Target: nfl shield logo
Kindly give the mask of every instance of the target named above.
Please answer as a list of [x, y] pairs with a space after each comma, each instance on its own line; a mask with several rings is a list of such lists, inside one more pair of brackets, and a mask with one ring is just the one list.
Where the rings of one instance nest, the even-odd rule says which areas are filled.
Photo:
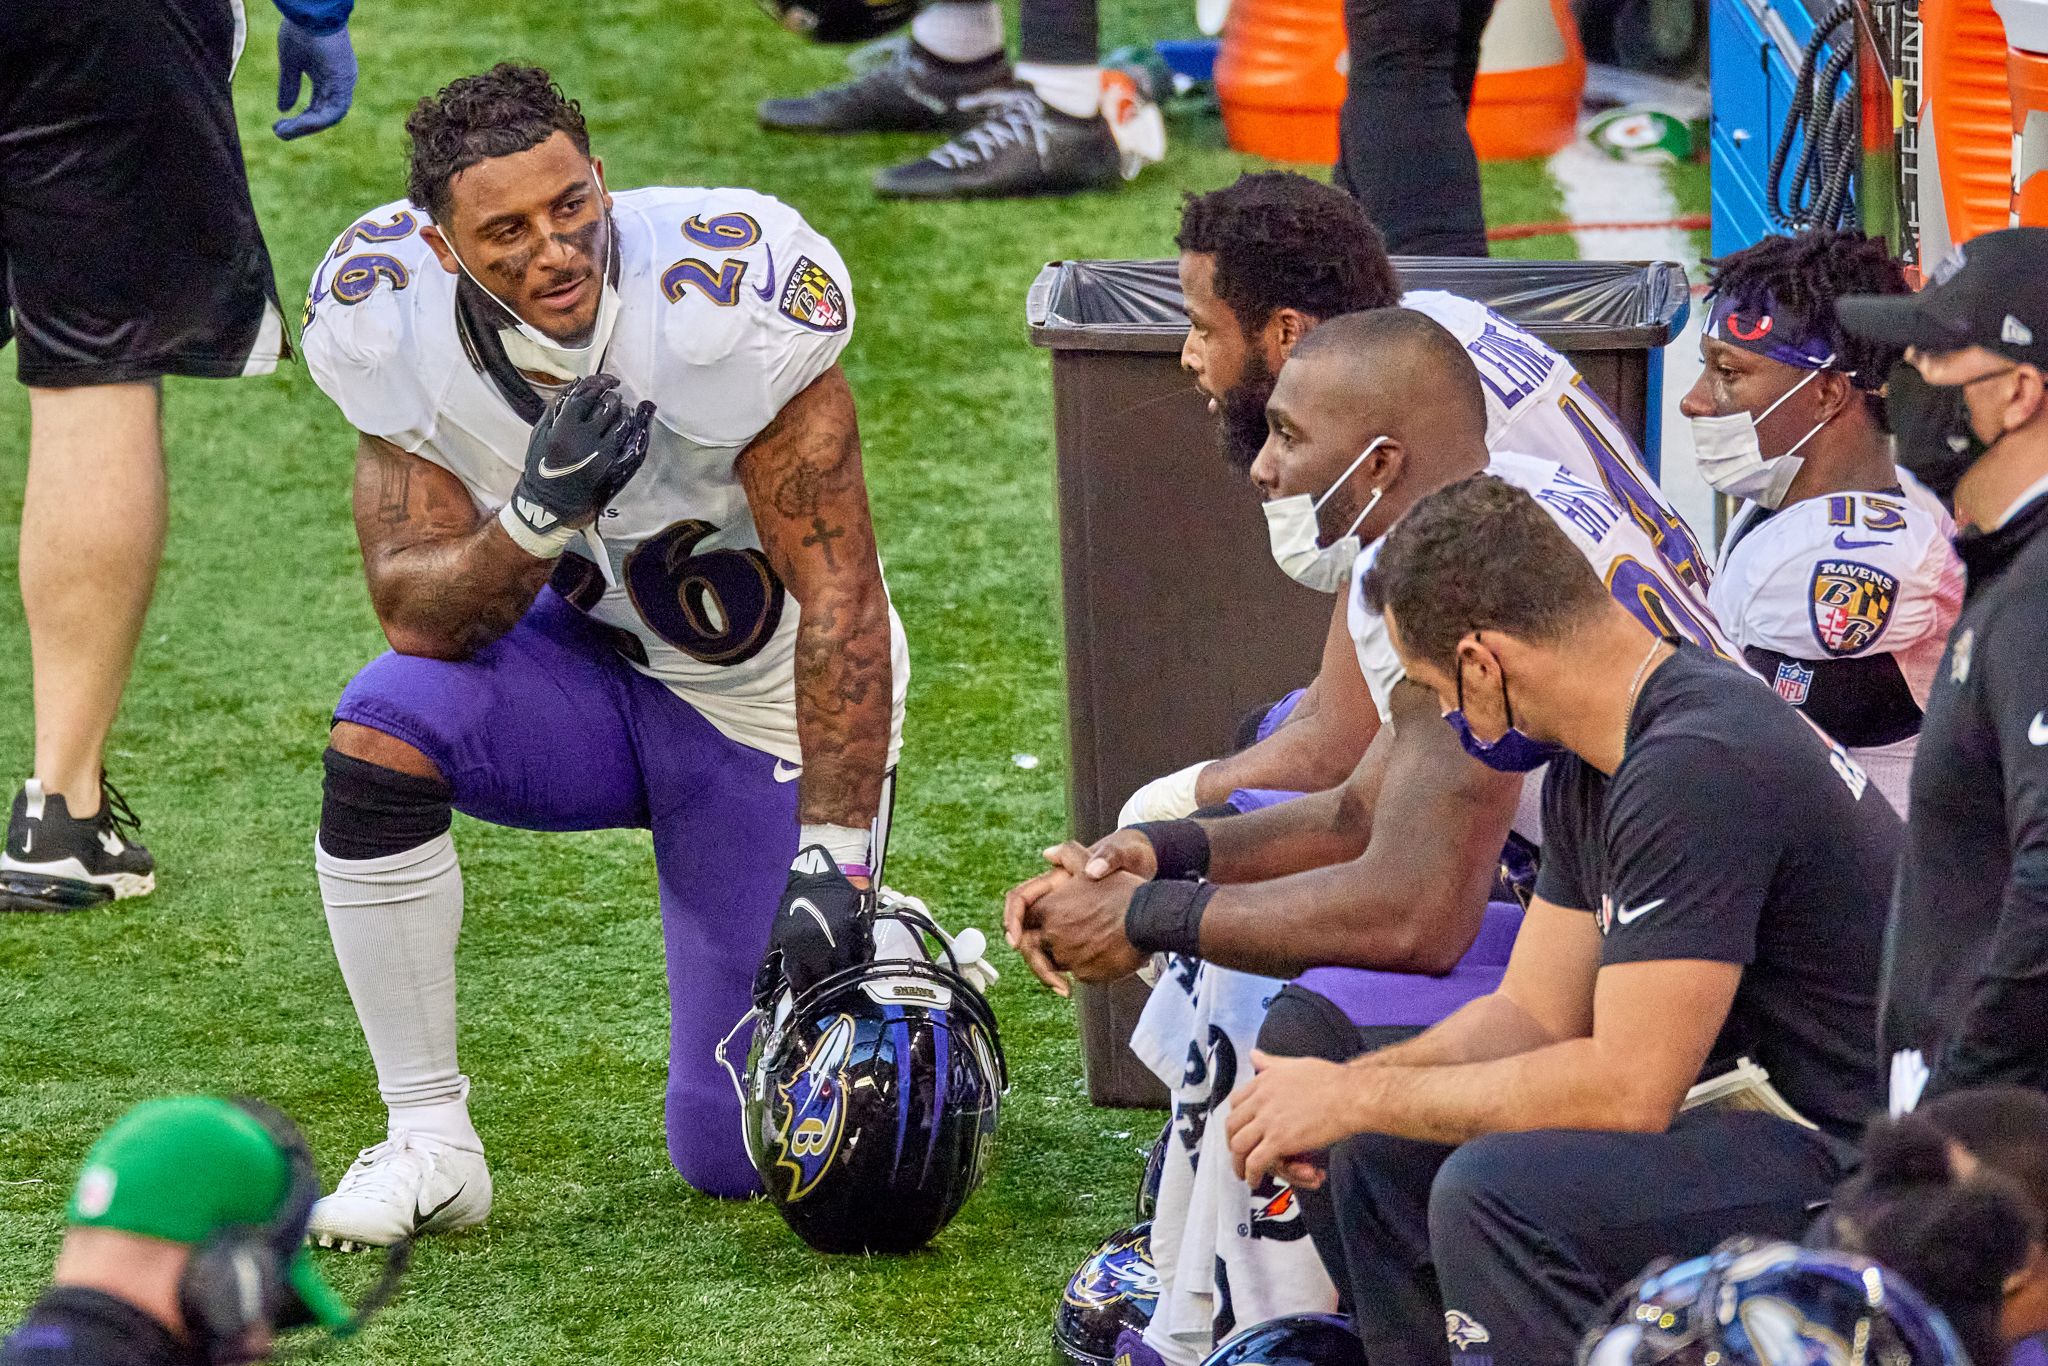
[[1799, 706], [1807, 699], [1814, 673], [1811, 668], [1803, 666], [1796, 660], [1786, 660], [1777, 665], [1774, 687], [1779, 696], [1793, 706]]
[[1848, 656], [1862, 652], [1875, 643], [1887, 626], [1897, 599], [1898, 580], [1892, 575], [1864, 563], [1840, 559], [1821, 559], [1816, 565], [1810, 586], [1810, 614], [1816, 640], [1833, 656]]

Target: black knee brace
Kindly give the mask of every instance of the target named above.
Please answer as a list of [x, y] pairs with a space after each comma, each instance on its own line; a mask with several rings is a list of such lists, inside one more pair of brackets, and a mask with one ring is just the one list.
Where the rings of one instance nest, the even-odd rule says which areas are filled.
[[325, 773], [319, 832], [320, 847], [332, 857], [347, 860], [375, 859], [402, 853], [433, 840], [450, 829], [452, 789], [444, 780], [406, 774], [328, 749], [321, 757]]

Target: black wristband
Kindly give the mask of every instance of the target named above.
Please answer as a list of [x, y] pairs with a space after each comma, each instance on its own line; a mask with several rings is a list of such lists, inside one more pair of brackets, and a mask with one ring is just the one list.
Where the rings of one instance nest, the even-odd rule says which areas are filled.
[[1205, 828], [1194, 819], [1136, 823], [1130, 828], [1144, 835], [1153, 847], [1157, 866], [1155, 877], [1162, 880], [1197, 879], [1207, 875], [1210, 859], [1210, 844]]
[[1165, 952], [1190, 957], [1200, 957], [1200, 928], [1205, 908], [1217, 888], [1207, 881], [1157, 880], [1143, 884], [1134, 893], [1125, 917], [1125, 936], [1134, 948], [1147, 953]]

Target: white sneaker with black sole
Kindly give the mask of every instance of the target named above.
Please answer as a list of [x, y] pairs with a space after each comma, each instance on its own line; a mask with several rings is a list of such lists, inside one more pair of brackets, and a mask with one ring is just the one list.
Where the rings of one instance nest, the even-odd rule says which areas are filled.
[[366, 1247], [384, 1247], [421, 1234], [450, 1232], [482, 1223], [488, 1214], [492, 1197], [492, 1181], [483, 1155], [431, 1135], [403, 1131], [361, 1152], [332, 1193], [315, 1202], [306, 1237], [318, 1246], [350, 1251]]
[[0, 862], [0, 911], [67, 912], [146, 895], [154, 890], [154, 861], [148, 850], [133, 839], [141, 824], [122, 795], [102, 778], [100, 810], [88, 818], [73, 818], [63, 795], [45, 792], [39, 779], [30, 778], [15, 797]]

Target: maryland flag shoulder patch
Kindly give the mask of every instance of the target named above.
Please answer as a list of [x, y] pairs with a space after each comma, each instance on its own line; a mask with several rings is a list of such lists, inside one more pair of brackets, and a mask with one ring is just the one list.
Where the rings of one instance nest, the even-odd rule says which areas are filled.
[[840, 286], [824, 268], [807, 256], [800, 256], [788, 275], [778, 303], [779, 311], [800, 325], [825, 333], [843, 331], [849, 320], [845, 296]]
[[1810, 612], [1814, 633], [1821, 646], [1833, 656], [1850, 656], [1868, 649], [1880, 638], [1888, 624], [1896, 604], [1899, 584], [1895, 576], [1865, 563], [1842, 559], [1823, 559], [1817, 562], [1810, 584]]

